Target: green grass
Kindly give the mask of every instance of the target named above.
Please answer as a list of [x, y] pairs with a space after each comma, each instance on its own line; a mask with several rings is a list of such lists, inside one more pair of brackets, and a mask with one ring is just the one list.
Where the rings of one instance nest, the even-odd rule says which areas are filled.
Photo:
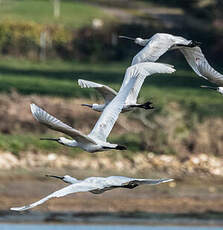
[[[52, 137], [52, 134], [44, 134], [44, 135], [29, 133], [20, 133], [19, 135], [11, 134], [0, 134], [0, 149], [4, 151], [8, 151], [18, 156], [23, 152], [31, 151], [33, 152], [52, 153], [64, 154], [72, 156], [78, 155], [79, 153], [83, 153], [84, 151], [79, 148], [69, 148], [52, 141], [46, 141], [40, 140], [40, 137], [47, 136]], [[112, 143], [119, 143], [123, 144], [128, 145], [128, 150], [129, 154], [136, 151], [143, 150], [141, 149], [140, 140], [138, 134], [125, 134], [127, 135], [122, 135], [120, 136], [116, 135], [111, 138], [110, 139]]]
[[81, 152], [82, 152], [80, 149], [76, 148], [68, 148], [61, 145], [55, 142], [49, 141], [42, 141], [41, 142], [40, 137], [42, 137], [37, 134], [26, 133], [26, 134], [13, 135], [0, 134], [0, 149], [4, 151], [8, 151], [18, 156], [23, 152], [31, 151], [36, 152], [40, 152], [47, 153], [51, 152], [70, 155], [72, 156]]
[[[95, 94], [94, 89], [81, 89], [77, 84], [77, 80], [81, 78], [107, 84], [108, 85], [118, 90], [121, 84], [125, 70], [128, 65], [127, 63], [92, 64], [86, 63], [65, 62], [59, 60], [46, 62], [42, 63], [38, 62], [33, 62], [26, 60], [9, 58], [0, 60], [0, 92], [8, 92], [12, 89], [16, 89], [20, 94], [35, 94], [56, 96], [69, 97], [89, 97]], [[140, 101], [152, 100], [156, 106], [159, 108], [172, 101], [178, 102], [185, 106], [192, 111], [194, 111], [202, 115], [223, 115], [222, 101], [223, 99], [221, 95], [216, 92], [199, 88], [201, 85], [210, 83], [195, 75], [189, 68], [185, 69], [181, 66], [176, 66], [177, 72], [171, 75], [156, 75], [147, 78], [140, 93]]]
[[34, 21], [38, 23], [45, 24], [55, 24], [57, 23], [76, 28], [86, 25], [91, 23], [93, 18], [98, 18], [102, 19], [109, 18], [100, 8], [84, 3], [80, 1], [71, 1], [61, 0], [61, 15], [58, 19], [54, 18], [53, 11], [53, 1], [51, 0], [2, 0], [0, 6], [0, 20], [9, 19], [7, 20], [24, 21]]
[[[66, 62], [58, 60], [43, 62], [32, 61], [20, 59], [2, 57], [0, 60], [0, 92], [10, 92], [10, 90], [15, 89], [22, 94], [35, 94], [66, 97], [83, 97], [88, 98], [95, 94], [94, 89], [81, 89], [77, 84], [77, 79], [81, 78], [98, 82], [104, 83], [118, 90], [121, 84], [128, 63], [107, 63], [96, 64], [88, 63]], [[169, 105], [170, 102], [178, 102], [187, 111], [188, 117], [185, 117], [185, 123], [191, 128], [193, 124], [193, 117], [200, 118], [215, 116], [223, 117], [222, 96], [216, 92], [198, 88], [203, 84], [211, 84], [197, 76], [187, 67], [176, 63], [176, 73], [169, 75], [155, 75], [146, 79], [144, 84], [140, 93], [139, 101], [144, 102], [151, 99], [157, 109], [148, 115], [148, 119], [152, 119], [153, 115], [165, 114], [165, 110]], [[84, 152], [77, 148], [66, 148], [56, 143], [48, 141], [39, 141], [40, 134], [36, 133], [32, 134], [21, 133], [18, 135], [10, 135], [0, 134], [0, 149], [12, 152], [16, 155], [20, 155], [21, 152], [31, 151], [52, 152], [71, 155], [75, 155]], [[144, 151], [140, 134], [127, 133], [120, 136], [113, 133], [109, 138], [109, 142], [122, 144], [128, 146], [127, 155], [139, 151]], [[132, 113], [127, 114], [130, 118]]]

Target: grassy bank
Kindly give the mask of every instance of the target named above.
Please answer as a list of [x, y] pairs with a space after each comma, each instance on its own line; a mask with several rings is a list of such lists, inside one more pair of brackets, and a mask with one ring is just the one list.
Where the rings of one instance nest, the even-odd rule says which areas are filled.
[[[81, 89], [77, 84], [77, 80], [80, 78], [107, 84], [112, 87], [118, 90], [122, 81], [126, 67], [128, 66], [128, 63], [118, 63], [100, 64], [84, 63], [66, 62], [58, 60], [41, 63], [39, 62], [34, 62], [9, 58], [0, 60], [0, 92], [9, 92], [13, 89], [22, 94], [34, 94], [67, 97], [86, 97], [88, 98], [95, 94], [94, 90], [88, 89]], [[222, 97], [218, 93], [199, 88], [201, 84], [211, 84], [195, 75], [188, 66], [176, 65], [176, 73], [169, 75], [159, 75], [157, 74], [149, 78], [147, 78], [140, 93], [140, 101], [151, 99], [159, 109], [173, 100], [181, 104], [193, 112], [195, 112], [202, 116], [220, 116], [223, 114], [223, 110], [221, 106], [222, 102]]]
[[[87, 133], [98, 118], [99, 114], [86, 108], [82, 108], [80, 104], [87, 101], [91, 103], [95, 102], [99, 97], [93, 89], [82, 89], [76, 84], [79, 78], [85, 79], [107, 84], [118, 90], [122, 81], [124, 73], [128, 63], [116, 63], [102, 64], [67, 62], [58, 60], [43, 62], [35, 62], [19, 59], [8, 58], [0, 60], [0, 92], [5, 93], [16, 90], [21, 95], [13, 94], [2, 96], [0, 102], [1, 110], [0, 117], [2, 121], [0, 128], [2, 134], [0, 142], [0, 149], [12, 152], [17, 155], [23, 152], [31, 151], [52, 152], [61, 152], [72, 155], [77, 154], [80, 150], [64, 148], [55, 143], [43, 142], [39, 141], [40, 134], [48, 135], [47, 128], [43, 128], [35, 123], [29, 109], [29, 104], [33, 102], [72, 126]], [[129, 150], [126, 156], [135, 152], [151, 151], [157, 153], [184, 155], [190, 153], [212, 153], [221, 156], [222, 142], [222, 134], [221, 130], [223, 110], [222, 103], [222, 96], [216, 92], [202, 89], [198, 86], [205, 84], [210, 84], [193, 73], [188, 66], [176, 63], [177, 72], [171, 75], [156, 75], [147, 78], [140, 93], [139, 101], [143, 102], [148, 100], [152, 101], [156, 109], [152, 111], [137, 110], [133, 113], [122, 114], [116, 127], [109, 138], [109, 141], [126, 145]], [[60, 136], [51, 132], [51, 136]]]

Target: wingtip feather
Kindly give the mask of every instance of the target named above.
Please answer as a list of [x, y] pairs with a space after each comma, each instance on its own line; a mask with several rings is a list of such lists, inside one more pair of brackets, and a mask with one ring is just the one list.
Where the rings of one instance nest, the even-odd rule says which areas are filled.
[[38, 106], [33, 103], [31, 104], [30, 105], [31, 111], [33, 116], [34, 116], [35, 119], [37, 119], [37, 118], [36, 114], [38, 109], [40, 109]]
[[166, 179], [160, 179], [160, 183], [164, 183], [174, 181], [174, 179], [168, 178]]
[[83, 80], [84, 79], [78, 79], [78, 85], [82, 88], [86, 87], [85, 86]]
[[30, 108], [33, 115], [35, 114], [37, 107], [33, 102], [31, 105], [30, 103]]
[[10, 210], [15, 211], [23, 211], [29, 208], [27, 206], [23, 206], [21, 207], [14, 207], [10, 208]]

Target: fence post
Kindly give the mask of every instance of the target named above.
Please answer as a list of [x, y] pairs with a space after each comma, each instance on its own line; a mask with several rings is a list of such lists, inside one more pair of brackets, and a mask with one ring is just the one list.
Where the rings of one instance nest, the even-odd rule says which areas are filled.
[[60, 16], [60, 0], [54, 0], [54, 16], [55, 18], [59, 18]]
[[47, 33], [48, 32], [44, 31], [42, 33], [41, 31], [40, 38], [40, 59], [41, 61], [45, 61], [46, 60], [46, 56], [47, 40]]

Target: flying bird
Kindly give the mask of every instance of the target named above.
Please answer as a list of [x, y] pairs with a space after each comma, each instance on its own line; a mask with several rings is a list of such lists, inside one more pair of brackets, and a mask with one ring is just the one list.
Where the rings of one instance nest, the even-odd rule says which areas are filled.
[[49, 175], [52, 177], [58, 178], [62, 180], [67, 183], [72, 184], [59, 190], [32, 204], [20, 207], [15, 207], [11, 208], [11, 210], [18, 211], [23, 211], [37, 206], [43, 203], [52, 198], [56, 198], [65, 196], [72, 193], [83, 192], [90, 192], [95, 194], [99, 194], [104, 192], [110, 190], [117, 188], [125, 188], [132, 189], [140, 185], [146, 184], [151, 185], [156, 185], [162, 183], [173, 181], [173, 179], [140, 179], [124, 177], [120, 176], [100, 177], [90, 177], [83, 180], [78, 180], [75, 178], [71, 177], [67, 175], [62, 177]]
[[137, 38], [133, 38], [125, 36], [119, 36], [119, 38], [129, 39], [134, 41], [135, 43], [139, 45], [144, 46], [144, 48], [140, 51], [133, 57], [131, 65], [132, 65], [143, 62], [154, 62], [158, 60], [160, 56], [161, 56], [169, 50], [178, 49], [184, 47], [194, 47], [200, 44], [199, 42], [194, 41], [185, 39], [185, 38], [179, 36], [175, 36], [170, 34], [164, 33], [155, 33], [151, 38], [147, 39]]
[[219, 93], [223, 94], [223, 75], [221, 74], [211, 67], [204, 55], [200, 47], [195, 47], [191, 48], [187, 47], [185, 47], [180, 49], [181, 53], [182, 52], [186, 59], [188, 63], [197, 75], [219, 86], [220, 87], [204, 86], [200, 86], [203, 88], [207, 88], [217, 90]]
[[[80, 80], [79, 78], [78, 83], [81, 88], [94, 88], [103, 96], [104, 100], [104, 104], [95, 104], [97, 103], [91, 104], [82, 104], [82, 106], [86, 106], [91, 108], [96, 111], [101, 112], [104, 110], [104, 109], [117, 94], [117, 92], [113, 89], [108, 86], [94, 82], [81, 79]], [[153, 109], [152, 103], [149, 101], [143, 104], [141, 104], [133, 103], [137, 100], [133, 100], [131, 104], [127, 104], [125, 103], [122, 109], [122, 113], [125, 112], [133, 110], [136, 108], [142, 108], [146, 110], [151, 109]]]
[[[146, 71], [145, 74], [140, 74], [138, 75], [130, 92], [126, 99], [121, 112], [125, 112], [133, 110], [136, 108], [150, 109], [154, 108], [150, 105], [153, 103], [149, 102], [149, 101], [143, 104], [138, 104], [137, 101], [138, 95], [145, 79], [146, 77], [156, 73], [172, 73], [175, 71], [171, 65], [159, 63], [147, 62], [149, 63], [140, 63], [132, 66], [137, 66], [137, 68], [140, 68]], [[90, 81], [80, 79], [79, 78], [78, 83], [82, 88], [94, 88], [100, 92], [104, 98], [105, 101], [104, 104], [82, 104], [83, 106], [87, 106], [91, 108], [96, 111], [102, 112], [104, 109], [117, 94], [117, 92], [111, 88], [105, 85], [100, 84]], [[126, 74], [123, 81], [123, 84], [126, 85], [131, 78], [131, 74]], [[135, 72], [135, 68], [132, 69], [132, 71]]]
[[[64, 137], [54, 138], [40, 138], [43, 140], [47, 140], [56, 141], [61, 144], [72, 147], [78, 147], [88, 152], [93, 152], [104, 151], [112, 149], [121, 150], [126, 150], [126, 147], [116, 144], [112, 144], [107, 142], [107, 138], [111, 131], [122, 109], [127, 97], [131, 94], [132, 89], [135, 83], [139, 79], [143, 79], [147, 76], [154, 73], [162, 71], [164, 73], [170, 73], [176, 71], [171, 67], [164, 64], [153, 63], [146, 63], [143, 65], [135, 65], [127, 68], [125, 75], [124, 80], [118, 94], [114, 98], [106, 107], [92, 130], [88, 135], [86, 135], [75, 129], [65, 124], [61, 121], [56, 118], [34, 104], [31, 104], [31, 111], [35, 119], [44, 125], [52, 129], [66, 134], [72, 138], [72, 140]], [[152, 64], [153, 68], [151, 68], [151, 64]], [[161, 70], [158, 70], [160, 66]]]

